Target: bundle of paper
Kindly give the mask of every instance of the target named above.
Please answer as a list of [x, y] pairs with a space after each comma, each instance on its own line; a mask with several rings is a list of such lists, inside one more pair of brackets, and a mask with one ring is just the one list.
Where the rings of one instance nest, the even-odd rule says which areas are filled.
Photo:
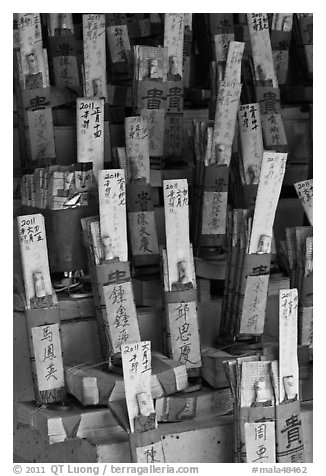
[[67, 388], [68, 392], [72, 395], [84, 406], [93, 405], [107, 405], [108, 399], [123, 398], [124, 394], [124, 383], [122, 378], [119, 374], [109, 373], [103, 370], [96, 364], [87, 364], [83, 365], [65, 365], [65, 375]]
[[179, 394], [157, 398], [155, 402], [155, 408], [158, 422], [174, 422], [209, 415], [213, 418], [214, 417], [227, 414], [233, 412], [233, 398], [229, 388], [212, 389], [204, 386], [202, 389], [191, 393], [180, 392]]
[[105, 438], [114, 433], [119, 433], [124, 431], [113, 415], [110, 409], [106, 408], [85, 409], [76, 403], [72, 403], [70, 407], [51, 406], [45, 407], [35, 407], [34, 402], [20, 402], [17, 406], [17, 417], [18, 425], [28, 427], [37, 431], [48, 440], [49, 444], [61, 442], [74, 438], [81, 438], [94, 437]]
[[184, 390], [188, 388], [188, 378], [186, 364], [169, 358], [164, 355], [157, 352], [152, 352], [152, 370], [151, 391], [153, 398], [158, 398], [165, 395], [169, 395]]
[[242, 271], [245, 252], [248, 241], [252, 219], [248, 210], [242, 209], [235, 209], [228, 213], [227, 227], [228, 255], [228, 264], [226, 268], [226, 272], [224, 293], [220, 331], [222, 336], [234, 336], [236, 332], [238, 305], [240, 289], [240, 285], [242, 280]]
[[236, 129], [237, 113], [242, 85], [240, 81], [241, 75], [241, 62], [245, 43], [233, 41], [226, 41], [227, 56], [225, 61], [220, 61], [221, 73], [215, 83], [219, 84], [212, 95], [216, 100], [214, 121], [204, 122], [194, 121], [194, 133], [193, 137], [195, 156], [195, 173], [196, 191], [193, 214], [193, 243], [196, 250], [201, 246], [210, 247], [223, 245], [223, 236], [226, 232], [229, 169], [232, 151], [232, 145]]
[[[84, 406], [91, 405], [107, 405], [108, 401], [115, 401], [125, 398], [125, 388], [123, 379], [121, 374], [105, 371], [97, 364], [86, 364], [80, 365], [65, 365], [65, 375], [68, 392], [78, 399]], [[157, 398], [184, 390], [188, 387], [188, 381], [186, 367], [184, 364], [175, 361], [157, 352], [152, 352], [152, 359], [151, 391], [153, 398]]]
[[235, 416], [234, 420], [235, 424], [235, 462], [275, 462], [275, 404], [274, 393], [271, 376], [271, 371], [272, 365], [270, 361], [262, 361], [256, 356], [241, 357], [225, 362], [227, 375], [235, 402], [234, 409]]
[[48, 208], [52, 210], [62, 209], [80, 206], [87, 206], [89, 203], [89, 194], [92, 190], [94, 186], [94, 180], [92, 166], [92, 162], [85, 162], [64, 166], [54, 165], [41, 168], [36, 168], [32, 174], [23, 175], [21, 183], [22, 204], [28, 206], [44, 209]]
[[223, 388], [228, 386], [228, 381], [225, 373], [224, 362], [230, 359], [235, 358], [232, 355], [222, 350], [210, 347], [206, 347], [201, 349], [202, 363], [202, 376], [205, 381], [214, 388]]
[[[264, 328], [267, 296], [270, 270], [273, 233], [273, 224], [278, 200], [285, 169], [287, 154], [270, 151], [264, 151], [262, 161], [255, 206], [254, 210], [236, 209], [231, 212], [228, 217], [228, 238], [229, 256], [221, 324], [222, 334], [231, 339], [240, 335], [262, 335]], [[268, 196], [268, 203], [265, 202]]]
[[271, 462], [304, 462], [304, 451], [299, 395], [299, 373], [297, 351], [297, 289], [286, 289], [279, 292], [279, 346], [265, 348], [264, 355], [236, 358], [225, 362], [226, 373], [235, 402], [235, 461], [252, 463]]

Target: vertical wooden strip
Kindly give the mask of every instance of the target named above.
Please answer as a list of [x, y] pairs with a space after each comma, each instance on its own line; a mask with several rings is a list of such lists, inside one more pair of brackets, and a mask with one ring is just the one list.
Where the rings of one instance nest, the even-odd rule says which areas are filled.
[[47, 107], [43, 109], [31, 110], [27, 111], [27, 117], [29, 129], [29, 135], [31, 151], [31, 157], [32, 161], [45, 161], [48, 159], [52, 160], [56, 157], [54, 133], [52, 114], [51, 108]]
[[109, 259], [118, 258], [122, 261], [128, 261], [128, 255], [127, 237], [126, 226], [126, 190], [124, 169], [113, 169], [111, 170], [101, 170], [99, 173], [99, 201], [100, 219], [101, 235], [105, 250], [105, 259]]
[[238, 115], [241, 145], [244, 174], [246, 184], [258, 184], [259, 180], [264, 147], [263, 142], [259, 103], [252, 103], [240, 105]]
[[125, 128], [126, 150], [126, 156], [127, 160], [130, 165], [131, 179], [136, 180], [144, 178], [147, 184], [150, 182], [149, 148], [148, 128], [146, 119], [140, 116], [134, 116], [125, 118]]
[[268, 19], [267, 14], [261, 13], [248, 13], [247, 16], [250, 38], [252, 52], [255, 71], [255, 77], [256, 81], [261, 81], [266, 82], [270, 81], [272, 86], [276, 88], [278, 87], [277, 79], [274, 67], [271, 44], [269, 30]]
[[112, 351], [115, 354], [121, 352], [121, 344], [140, 342], [140, 337], [136, 312], [136, 311], [131, 282], [129, 281], [125, 282], [119, 282], [103, 286], [103, 290], [106, 308], [107, 326], [108, 324], [111, 339]]
[[226, 64], [224, 76], [224, 81], [239, 83], [241, 83], [241, 63], [245, 45], [245, 43], [236, 41], [230, 41], [228, 49]]
[[159, 253], [155, 217], [151, 186], [145, 183], [133, 183], [128, 185], [127, 190], [127, 203], [129, 232], [134, 266], [146, 265], [150, 265], [158, 263], [159, 257]]
[[150, 157], [162, 157], [164, 153], [164, 142], [165, 120], [165, 109], [141, 109], [140, 113], [142, 117], [146, 120], [148, 127], [149, 154]]
[[280, 396], [280, 403], [292, 399], [298, 399], [299, 395], [299, 373], [297, 353], [298, 321], [298, 293], [296, 288], [292, 289], [280, 290], [279, 299], [279, 374]]
[[222, 33], [224, 34], [219, 34], [213, 35], [213, 44], [214, 42], [213, 54], [214, 60], [220, 62], [226, 62], [230, 42], [235, 40], [234, 39], [234, 33]]
[[85, 88], [85, 93], [86, 97], [92, 97], [94, 96], [107, 98], [106, 61], [105, 36], [105, 14], [83, 14], [83, 31], [84, 53]]
[[184, 14], [165, 13], [164, 34], [164, 47], [166, 47], [168, 52], [169, 64], [169, 70], [170, 74], [175, 75], [179, 75], [181, 79], [183, 75], [183, 53], [184, 31]]
[[74, 29], [73, 18], [72, 13], [48, 13], [47, 16], [48, 33], [50, 37], [58, 36], [64, 34], [63, 36], [67, 35], [68, 33], [72, 35], [74, 33]]
[[309, 179], [304, 181], [298, 182], [294, 184], [297, 194], [301, 202], [308, 219], [311, 226], [313, 225], [313, 179]]
[[52, 61], [54, 76], [54, 82], [57, 87], [67, 87], [76, 88], [80, 86], [79, 72], [78, 68], [76, 46], [76, 41], [74, 35], [67, 35], [63, 36], [57, 36], [49, 37], [49, 51]]
[[[42, 74], [43, 82], [45, 77], [45, 69], [42, 45], [42, 35], [40, 13], [17, 13], [17, 25], [18, 29], [20, 54], [22, 69], [22, 73], [25, 81], [26, 76], [31, 73], [30, 65], [32, 60], [35, 69], [34, 73], [39, 72]], [[47, 85], [42, 82], [43, 87]]]
[[121, 25], [111, 25], [106, 28], [108, 44], [112, 63], [125, 63], [127, 60], [127, 55], [131, 48], [128, 34], [127, 25], [119, 24]]
[[[27, 309], [31, 309], [31, 299], [40, 297], [52, 296], [52, 285], [50, 277], [44, 218], [41, 214], [35, 214], [33, 215], [26, 215], [17, 217], [18, 233], [20, 244], [25, 289]], [[40, 280], [38, 289], [36, 290], [35, 281]]]
[[[132, 344], [122, 344], [121, 349], [123, 373], [125, 385], [125, 392], [131, 433], [135, 432], [135, 418], [141, 414], [141, 410], [137, 396], [142, 394], [146, 397], [148, 405], [148, 411], [143, 412], [149, 415], [154, 412], [154, 407], [151, 395], [151, 341], [145, 341]], [[155, 418], [155, 427], [157, 427], [157, 423]]]
[[263, 333], [264, 329], [265, 318], [267, 299], [269, 279], [269, 274], [264, 275], [254, 276], [247, 276], [246, 281], [246, 286], [244, 296], [239, 334], [260, 335]]
[[164, 207], [165, 213], [166, 245], [168, 265], [169, 286], [171, 290], [174, 283], [193, 283], [194, 280], [192, 276], [191, 267], [189, 232], [189, 221], [188, 186], [186, 178], [177, 180], [163, 180]]
[[228, 176], [229, 168], [225, 166], [212, 166], [205, 167], [204, 191], [202, 199], [202, 218], [201, 235], [212, 235], [225, 234], [226, 230], [227, 201], [228, 193]]
[[238, 109], [242, 85], [237, 83], [231, 83], [223, 80], [220, 84], [217, 97], [213, 136], [214, 148], [213, 152], [215, 157], [215, 162], [219, 165], [229, 165], [231, 158], [231, 148], [234, 136]]
[[93, 172], [97, 182], [99, 171], [104, 168], [104, 100], [95, 98], [91, 99], [83, 98], [77, 98], [76, 108], [77, 120], [77, 162], [93, 162]]
[[279, 197], [286, 166], [287, 153], [281, 153], [266, 151], [263, 154], [260, 178], [258, 188], [255, 208], [249, 249], [249, 253], [253, 253], [262, 252], [269, 253], [271, 249], [272, 230], [274, 221], [275, 213]]
[[264, 141], [264, 145], [265, 149], [280, 151], [287, 151], [287, 142], [283, 120], [281, 114], [272, 114], [265, 114], [261, 116], [262, 125]]

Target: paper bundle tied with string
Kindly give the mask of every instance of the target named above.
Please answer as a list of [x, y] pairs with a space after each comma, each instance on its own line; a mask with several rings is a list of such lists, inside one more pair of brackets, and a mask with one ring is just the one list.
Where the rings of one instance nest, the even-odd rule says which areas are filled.
[[[64, 366], [67, 390], [85, 406], [90, 405], [106, 405], [110, 402], [125, 399], [125, 387], [123, 378], [121, 374], [112, 372], [108, 372], [103, 369], [106, 362], [99, 363], [71, 364]], [[184, 364], [170, 359], [156, 351], [152, 356], [151, 393], [154, 399], [185, 390], [188, 386], [188, 381], [186, 367]]]

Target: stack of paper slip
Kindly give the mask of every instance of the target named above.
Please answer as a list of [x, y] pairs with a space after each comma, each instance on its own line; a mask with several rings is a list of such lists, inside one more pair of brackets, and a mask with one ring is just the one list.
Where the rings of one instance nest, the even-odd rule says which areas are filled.
[[[68, 392], [84, 405], [106, 405], [108, 401], [120, 400], [125, 398], [125, 392], [124, 381], [121, 375], [116, 373], [103, 371], [93, 363], [89, 365], [65, 365], [65, 377]], [[152, 361], [151, 390], [153, 399], [166, 395], [181, 391], [188, 387], [188, 381], [186, 368], [185, 364], [173, 360], [157, 352], [152, 352]]]
[[85, 406], [90, 405], [107, 405], [108, 400], [112, 398], [115, 399], [124, 398], [124, 382], [122, 376], [118, 374], [101, 370], [99, 366], [95, 364], [71, 365], [68, 364], [64, 366], [65, 370], [65, 378], [68, 392], [74, 396], [77, 400]]
[[152, 373], [151, 392], [154, 399], [165, 395], [169, 395], [183, 390], [188, 387], [188, 381], [186, 365], [177, 361], [171, 359], [157, 352], [152, 352]]

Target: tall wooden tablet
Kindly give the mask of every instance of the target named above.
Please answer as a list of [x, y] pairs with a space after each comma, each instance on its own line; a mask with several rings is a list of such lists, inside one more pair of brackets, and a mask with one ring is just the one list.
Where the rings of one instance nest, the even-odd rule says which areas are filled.
[[131, 174], [131, 178], [135, 180], [145, 178], [146, 183], [150, 182], [149, 146], [147, 120], [141, 116], [125, 117], [125, 128], [126, 150], [126, 157], [130, 167]]
[[245, 43], [236, 41], [230, 41], [228, 49], [226, 64], [224, 77], [224, 81], [239, 83], [241, 82], [241, 63], [245, 45]]
[[168, 270], [169, 286], [171, 290], [174, 283], [190, 283], [194, 284], [194, 277], [192, 276], [189, 235], [189, 209], [188, 184], [186, 179], [179, 179], [177, 180], [163, 180], [164, 207], [165, 215], [166, 243], [166, 247], [168, 263]]
[[168, 71], [173, 75], [179, 75], [181, 79], [183, 75], [183, 54], [184, 32], [184, 14], [165, 13], [164, 34], [164, 47], [167, 47], [169, 62], [169, 66]]
[[[121, 349], [123, 374], [125, 385], [125, 392], [131, 433], [135, 432], [135, 418], [140, 415], [149, 416], [151, 413], [155, 415], [153, 401], [151, 394], [151, 341], [144, 341], [133, 344], [122, 344]], [[156, 417], [155, 419], [155, 427], [157, 427]]]
[[52, 111], [50, 107], [46, 107], [42, 109], [32, 110], [27, 111], [28, 128], [29, 134], [32, 161], [39, 161], [49, 159], [55, 159], [56, 155]]
[[98, 180], [98, 172], [104, 168], [104, 100], [95, 98], [91, 99], [85, 98], [77, 98], [76, 108], [77, 122], [77, 162], [93, 162], [93, 172], [96, 180]]
[[46, 69], [43, 52], [42, 39], [41, 19], [39, 13], [17, 13], [17, 20], [18, 34], [19, 40], [20, 56], [24, 87], [26, 87], [26, 78], [31, 74], [35, 75], [39, 73], [41, 74], [41, 78], [39, 87], [44, 87], [48, 86], [46, 79]]
[[266, 82], [270, 81], [272, 86], [277, 88], [278, 84], [274, 66], [271, 44], [269, 31], [268, 18], [266, 13], [247, 13], [247, 16], [251, 46], [255, 72], [255, 77], [256, 81]]
[[299, 399], [299, 372], [297, 352], [298, 322], [298, 293], [296, 288], [292, 289], [280, 290], [279, 297], [279, 386], [280, 403], [292, 399]]
[[49, 268], [48, 255], [46, 240], [45, 224], [44, 217], [40, 214], [26, 215], [17, 217], [18, 230], [24, 279], [27, 309], [31, 308], [35, 299], [47, 296], [52, 296], [52, 287]]
[[123, 169], [111, 169], [109, 170], [101, 170], [99, 173], [99, 200], [100, 222], [101, 236], [105, 251], [105, 259], [109, 259], [118, 258], [122, 261], [128, 261], [128, 255], [127, 234], [126, 225], [126, 195], [125, 174]]
[[222, 81], [219, 86], [216, 104], [216, 109], [214, 123], [213, 141], [214, 145], [213, 153], [215, 157], [215, 162], [219, 165], [229, 165], [231, 158], [231, 149], [235, 131], [237, 115], [241, 91], [242, 85], [234, 82]]
[[271, 248], [272, 232], [276, 209], [285, 171], [287, 157], [287, 153], [281, 153], [269, 151], [264, 151], [263, 156], [260, 178], [258, 188], [255, 208], [249, 250], [249, 254], [260, 252], [270, 253]]
[[258, 184], [260, 175], [261, 164], [264, 150], [263, 142], [262, 129], [259, 104], [257, 103], [252, 103], [248, 104], [239, 105], [238, 117], [241, 143], [243, 165], [245, 181], [246, 184]]
[[126, 63], [127, 59], [127, 55], [131, 48], [128, 33], [127, 24], [121, 24], [119, 25], [111, 25], [106, 28], [108, 45], [111, 59], [112, 63]]
[[295, 183], [294, 186], [301, 202], [308, 219], [311, 225], [313, 225], [313, 179], [309, 179], [311, 180], [307, 180]]
[[85, 97], [107, 97], [106, 60], [105, 37], [105, 14], [83, 14], [83, 34], [84, 56], [85, 88]]

